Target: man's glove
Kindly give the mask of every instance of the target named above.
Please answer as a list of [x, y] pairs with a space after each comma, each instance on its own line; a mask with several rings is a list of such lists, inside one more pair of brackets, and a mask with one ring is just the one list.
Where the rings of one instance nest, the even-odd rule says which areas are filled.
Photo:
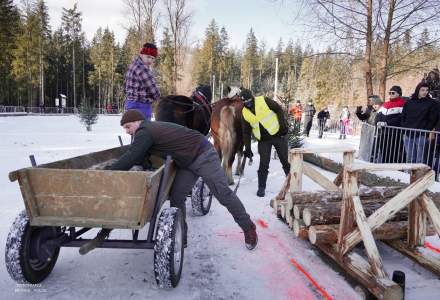
[[249, 149], [245, 149], [244, 154], [244, 156], [250, 159], [253, 157], [253, 154], [251, 150]]
[[378, 126], [380, 128], [384, 126], [387, 126], [387, 123], [385, 122], [377, 122], [376, 126], [377, 124], [377, 128]]
[[111, 164], [109, 165], [104, 166], [103, 170], [111, 170], [112, 166]]
[[356, 113], [361, 113], [362, 111], [362, 106], [357, 106], [356, 109]]

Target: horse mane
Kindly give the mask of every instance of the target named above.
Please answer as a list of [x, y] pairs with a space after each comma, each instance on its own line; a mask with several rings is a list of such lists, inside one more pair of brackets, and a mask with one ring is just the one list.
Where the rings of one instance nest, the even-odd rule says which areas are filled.
[[158, 103], [156, 107], [156, 120], [158, 121], [171, 122], [183, 125], [182, 124], [182, 120], [177, 120], [175, 112], [177, 108], [182, 111], [188, 111], [192, 109], [192, 101], [189, 97], [181, 95], [167, 95], [169, 96], [162, 97]]

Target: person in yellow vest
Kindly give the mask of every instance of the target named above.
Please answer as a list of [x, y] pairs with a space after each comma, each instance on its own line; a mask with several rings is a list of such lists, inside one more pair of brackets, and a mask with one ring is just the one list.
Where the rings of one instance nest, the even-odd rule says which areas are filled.
[[253, 155], [251, 148], [251, 133], [258, 141], [258, 152], [260, 156], [260, 162], [258, 172], [258, 187], [257, 196], [261, 197], [265, 197], [265, 192], [272, 146], [274, 147], [278, 155], [284, 171], [287, 176], [290, 170], [290, 165], [288, 161], [288, 142], [287, 138], [288, 128], [288, 124], [282, 108], [278, 103], [266, 97], [262, 96], [254, 97], [251, 91], [247, 89], [242, 89], [240, 93], [241, 100], [243, 101], [242, 120], [243, 140], [245, 147], [244, 155], [251, 159]]

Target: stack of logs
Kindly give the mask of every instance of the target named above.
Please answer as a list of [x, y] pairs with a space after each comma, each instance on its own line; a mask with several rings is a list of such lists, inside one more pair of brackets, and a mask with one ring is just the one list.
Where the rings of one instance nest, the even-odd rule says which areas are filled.
[[[290, 178], [288, 177], [281, 191], [276, 198], [278, 217], [286, 221], [297, 237], [309, 239], [312, 244], [320, 243], [329, 244], [337, 243], [342, 201], [343, 194], [342, 190], [330, 191], [306, 192], [289, 192], [289, 186]], [[366, 215], [367, 217], [400, 192], [404, 187], [360, 187], [359, 194]], [[389, 240], [402, 239], [406, 238], [407, 234], [408, 223], [407, 208], [398, 212], [389, 222], [378, 228], [373, 233], [376, 240]], [[434, 228], [430, 224], [427, 228], [427, 235], [435, 234]], [[289, 198], [292, 198], [293, 208], [288, 209]], [[337, 178], [334, 183], [339, 183]]]

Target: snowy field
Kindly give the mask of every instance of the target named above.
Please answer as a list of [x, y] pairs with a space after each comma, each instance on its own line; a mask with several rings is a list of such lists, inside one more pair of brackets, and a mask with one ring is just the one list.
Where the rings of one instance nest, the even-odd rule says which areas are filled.
[[[241, 299], [323, 299], [322, 295], [300, 269], [308, 273], [332, 299], [357, 299], [352, 282], [315, 248], [307, 242], [295, 238], [286, 225], [277, 219], [269, 205], [270, 200], [279, 190], [285, 178], [279, 161], [272, 161], [266, 197], [256, 198], [258, 155], [254, 155], [254, 165], [247, 166], [238, 191], [239, 196], [258, 227], [259, 243], [255, 251], [249, 251], [245, 248], [243, 234], [226, 210], [215, 201], [209, 214], [203, 217], [192, 216], [188, 201], [188, 247], [185, 251], [185, 256], [182, 277], [178, 287], [172, 290], [162, 290], [156, 287], [153, 269], [153, 252], [149, 250], [96, 249], [85, 256], [79, 256], [77, 248], [62, 248], [53, 272], [44, 282], [36, 286], [23, 286], [15, 284], [8, 275], [3, 259], [0, 265], [0, 299]], [[4, 246], [12, 222], [24, 207], [17, 182], [10, 183], [7, 175], [10, 171], [29, 166], [29, 155], [34, 154], [39, 164], [58, 160], [118, 146], [117, 135], [122, 135], [124, 142], [128, 144], [129, 136], [125, 135], [119, 125], [119, 116], [102, 116], [91, 132], [87, 132], [76, 116], [25, 116], [21, 117], [0, 117], [0, 189], [1, 193], [0, 250], [4, 254]], [[397, 269], [406, 272], [406, 299], [440, 299], [440, 281], [436, 276], [380, 243], [380, 251], [383, 256], [386, 269], [390, 274]], [[350, 145], [357, 148], [358, 140], [350, 137], [342, 142], [332, 135], [328, 135], [321, 141], [313, 135], [305, 141], [309, 145]], [[303, 183], [305, 190], [317, 190], [318, 186], [305, 177]], [[120, 230], [112, 233], [111, 237], [129, 238], [130, 232]], [[440, 245], [436, 237], [427, 239], [436, 246]], [[440, 259], [440, 255], [427, 249], [432, 254]], [[330, 177], [335, 175], [322, 171]], [[146, 227], [141, 234], [146, 235]]]

